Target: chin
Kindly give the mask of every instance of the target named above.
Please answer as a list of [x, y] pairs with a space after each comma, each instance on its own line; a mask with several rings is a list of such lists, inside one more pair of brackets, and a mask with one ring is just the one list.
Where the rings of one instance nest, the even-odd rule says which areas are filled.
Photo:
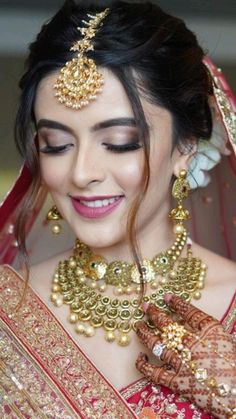
[[78, 238], [80, 240], [86, 244], [90, 247], [98, 249], [99, 253], [99, 248], [103, 249], [104, 248], [114, 247], [121, 244], [126, 242], [126, 235], [124, 230], [124, 234], [121, 233], [121, 229], [114, 228], [114, 225], [109, 228], [99, 227], [93, 228], [92, 226], [88, 227], [81, 228], [81, 226], [73, 230]]

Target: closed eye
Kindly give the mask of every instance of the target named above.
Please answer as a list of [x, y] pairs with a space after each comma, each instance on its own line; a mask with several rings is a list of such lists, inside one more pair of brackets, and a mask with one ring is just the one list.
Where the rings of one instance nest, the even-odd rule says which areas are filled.
[[55, 146], [51, 146], [47, 145], [44, 147], [40, 148], [40, 150], [38, 150], [42, 153], [49, 154], [57, 154], [62, 153], [67, 150], [74, 146], [73, 144], [65, 144], [67, 145]]
[[143, 146], [138, 142], [132, 142], [134, 143], [130, 143], [121, 145], [116, 145], [107, 143], [103, 143], [104, 146], [106, 146], [106, 149], [113, 152], [118, 153], [133, 151], [140, 149]]

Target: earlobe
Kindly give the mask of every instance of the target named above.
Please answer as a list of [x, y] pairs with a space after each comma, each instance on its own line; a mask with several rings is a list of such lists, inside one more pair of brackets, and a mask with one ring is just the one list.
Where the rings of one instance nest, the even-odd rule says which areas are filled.
[[188, 172], [190, 163], [194, 155], [196, 154], [197, 150], [197, 141], [195, 140], [190, 142], [189, 142], [187, 146], [184, 146], [186, 150], [178, 150], [178, 156], [176, 157], [173, 169], [173, 174], [177, 177], [178, 177], [181, 170], [184, 169]]

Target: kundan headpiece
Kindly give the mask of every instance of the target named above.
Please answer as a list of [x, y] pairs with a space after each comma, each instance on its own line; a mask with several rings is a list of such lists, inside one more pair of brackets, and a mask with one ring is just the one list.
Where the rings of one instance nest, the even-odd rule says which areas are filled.
[[77, 28], [82, 34], [83, 38], [75, 43], [70, 50], [73, 51], [78, 52], [77, 56], [70, 61], [61, 69], [60, 74], [54, 87], [56, 90], [56, 96], [60, 102], [73, 109], [79, 109], [87, 105], [90, 101], [95, 99], [97, 93], [101, 91], [101, 87], [104, 81], [102, 74], [98, 72], [96, 64], [93, 59], [87, 57], [86, 52], [93, 49], [93, 45], [91, 41], [94, 37], [98, 29], [98, 27], [102, 25], [102, 20], [107, 16], [109, 9], [107, 8], [102, 12], [95, 15], [88, 14], [90, 21], [82, 21], [86, 26]]

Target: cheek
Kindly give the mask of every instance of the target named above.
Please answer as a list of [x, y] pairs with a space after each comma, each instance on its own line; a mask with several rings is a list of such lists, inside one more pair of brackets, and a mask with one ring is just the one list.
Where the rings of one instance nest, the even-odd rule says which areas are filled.
[[171, 150], [166, 147], [157, 147], [151, 154], [150, 163], [150, 178], [149, 189], [155, 189], [155, 193], [157, 197], [165, 195], [169, 190], [170, 182], [173, 174], [173, 170], [171, 156]]
[[123, 189], [135, 191], [141, 186], [142, 175], [144, 164], [143, 160], [143, 156], [141, 156], [141, 153], [137, 154], [138, 155], [127, 158], [127, 160], [120, 162], [116, 164], [116, 180], [120, 185]]
[[57, 189], [62, 187], [68, 175], [67, 170], [67, 165], [63, 163], [61, 159], [44, 157], [40, 159], [40, 167], [41, 175], [43, 182], [47, 187], [50, 190]]

